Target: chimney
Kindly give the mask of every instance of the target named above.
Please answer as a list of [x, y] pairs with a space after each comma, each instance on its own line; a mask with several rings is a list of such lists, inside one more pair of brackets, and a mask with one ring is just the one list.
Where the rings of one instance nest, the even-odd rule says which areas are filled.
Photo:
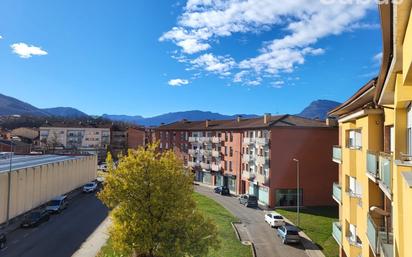
[[240, 115], [238, 115], [236, 119], [238, 123], [240, 123], [242, 116]]
[[211, 121], [207, 119], [205, 122], [205, 127], [208, 128], [209, 126], [209, 121]]
[[264, 124], [268, 124], [270, 122], [271, 118], [271, 114], [269, 113], [265, 113], [263, 116]]

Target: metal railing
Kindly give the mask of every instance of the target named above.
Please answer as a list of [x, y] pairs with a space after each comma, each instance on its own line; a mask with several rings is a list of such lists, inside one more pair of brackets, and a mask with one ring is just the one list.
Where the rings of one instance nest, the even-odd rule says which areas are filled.
[[198, 150], [194, 149], [189, 149], [188, 152], [190, 155], [196, 155], [198, 152]]
[[392, 155], [385, 153], [381, 153], [379, 157], [379, 177], [381, 184], [382, 185], [390, 192], [392, 192]]
[[269, 140], [268, 138], [260, 137], [258, 138], [255, 139], [255, 140], [257, 144], [261, 145], [265, 145], [269, 144]]
[[211, 166], [211, 165], [207, 163], [201, 162], [200, 164], [201, 168], [206, 170], [210, 170]]
[[217, 144], [221, 142], [221, 141], [220, 137], [218, 137], [214, 136], [213, 138], [212, 136], [212, 143], [213, 143]]
[[251, 162], [255, 160], [255, 156], [250, 154], [244, 154], [242, 158], [244, 162]]
[[333, 183], [333, 198], [339, 203], [343, 202], [342, 201], [342, 190], [341, 185], [337, 183]]
[[368, 214], [367, 221], [367, 236], [370, 246], [372, 250], [375, 255], [386, 256], [393, 256], [393, 233], [383, 226], [377, 226], [374, 220], [370, 214]]
[[198, 142], [199, 137], [189, 137], [188, 141], [193, 143], [194, 142]]
[[332, 154], [333, 160], [337, 162], [341, 162], [342, 160], [342, 151], [341, 146], [333, 146], [333, 150]]
[[218, 158], [216, 157], [220, 157], [220, 151], [216, 150], [212, 150], [212, 156]]
[[368, 150], [367, 153], [367, 171], [369, 174], [375, 178], [379, 178], [379, 168], [378, 170], [379, 164], [379, 157], [378, 153]]
[[198, 167], [199, 165], [199, 163], [191, 161], [187, 161], [189, 162], [187, 163], [189, 167]]
[[212, 171], [220, 171], [222, 166], [221, 165], [221, 164], [212, 163], [211, 168]]
[[341, 222], [333, 222], [332, 225], [332, 235], [339, 245], [342, 245], [342, 227], [340, 223]]
[[243, 143], [246, 144], [254, 144], [255, 142], [255, 138], [248, 137], [244, 137], [243, 139]]
[[256, 159], [256, 163], [259, 165], [268, 165], [269, 161], [269, 158], [264, 156], [257, 156]]

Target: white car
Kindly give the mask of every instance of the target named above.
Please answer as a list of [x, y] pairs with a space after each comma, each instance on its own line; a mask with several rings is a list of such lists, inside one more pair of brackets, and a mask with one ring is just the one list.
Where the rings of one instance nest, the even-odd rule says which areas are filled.
[[97, 183], [95, 182], [92, 182], [85, 184], [83, 188], [83, 192], [85, 193], [89, 193], [93, 192], [97, 190]]
[[282, 216], [276, 212], [272, 212], [265, 214], [265, 221], [272, 227], [277, 227], [284, 226], [285, 224], [285, 222]]

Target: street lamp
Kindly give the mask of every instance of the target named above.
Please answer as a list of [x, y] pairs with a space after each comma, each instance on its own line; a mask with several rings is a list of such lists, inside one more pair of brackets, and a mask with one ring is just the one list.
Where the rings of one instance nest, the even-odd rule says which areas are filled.
[[299, 228], [300, 220], [300, 189], [300, 185], [299, 176], [300, 178], [299, 169], [299, 160], [295, 158], [293, 158], [293, 161], [296, 162], [297, 181], [297, 225]]

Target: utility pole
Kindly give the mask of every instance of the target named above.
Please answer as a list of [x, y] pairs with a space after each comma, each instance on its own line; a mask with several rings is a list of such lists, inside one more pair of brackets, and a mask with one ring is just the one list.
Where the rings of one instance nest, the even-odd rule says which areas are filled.
[[299, 164], [300, 164], [298, 159], [294, 158], [293, 161], [296, 162], [296, 166], [297, 180], [297, 225], [299, 228], [300, 222], [300, 169]]

